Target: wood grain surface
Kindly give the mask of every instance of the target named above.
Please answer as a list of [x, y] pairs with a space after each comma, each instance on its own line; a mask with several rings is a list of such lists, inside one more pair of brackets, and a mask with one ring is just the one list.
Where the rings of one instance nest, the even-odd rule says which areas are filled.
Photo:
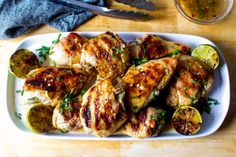
[[[221, 50], [228, 64], [231, 82], [231, 98], [229, 111], [223, 124], [218, 131], [211, 135], [206, 137], [196, 139], [149, 141], [88, 141], [47, 139], [31, 137], [21, 133], [15, 129], [12, 123], [10, 123], [2, 109], [4, 105], [2, 100], [5, 99], [2, 95], [5, 89], [0, 90], [1, 99], [0, 114], [0, 157], [56, 157], [99, 156], [149, 156], [192, 157], [236, 157], [236, 70], [236, 2], [234, 2], [234, 7], [230, 14], [222, 21], [213, 25], [200, 25], [189, 22], [179, 14], [172, 0], [152, 0], [159, 9], [154, 12], [148, 12], [155, 17], [152, 21], [141, 22], [118, 19], [100, 16], [97, 16], [76, 29], [75, 31], [116, 31], [145, 32], [154, 32], [177, 33], [191, 34], [201, 36], [207, 38], [215, 43]], [[58, 31], [48, 26], [44, 25], [18, 38], [7, 40], [0, 40], [0, 60], [1, 70], [7, 67], [9, 57], [21, 40], [29, 36], [39, 34], [49, 33]], [[112, 1], [110, 8], [134, 9]], [[1, 82], [1, 86], [6, 82]]]

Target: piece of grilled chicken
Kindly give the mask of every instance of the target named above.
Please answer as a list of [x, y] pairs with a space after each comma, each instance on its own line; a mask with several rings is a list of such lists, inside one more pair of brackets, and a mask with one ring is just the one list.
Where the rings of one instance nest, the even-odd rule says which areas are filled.
[[126, 43], [120, 38], [118, 34], [111, 32], [108, 32], [101, 34], [91, 39], [86, 43], [83, 46], [81, 58], [81, 64], [86, 67], [94, 67], [102, 78], [109, 77], [113, 77], [113, 78], [117, 76], [119, 77], [123, 76], [127, 69], [128, 62], [129, 58], [128, 48]]
[[149, 60], [153, 59], [157, 59], [162, 57], [174, 55], [178, 53], [182, 53], [186, 54], [191, 51], [191, 47], [190, 47], [186, 45], [174, 42], [167, 41], [156, 35], [146, 34], [145, 36], [139, 37], [134, 41], [129, 44], [130, 56], [135, 59], [141, 59], [145, 58]]
[[75, 94], [75, 95], [79, 93], [81, 89], [85, 87], [89, 81], [93, 76], [82, 68], [74, 67], [42, 67], [31, 71], [25, 81], [24, 84], [23, 88], [25, 92], [23, 97], [28, 97], [28, 100], [32, 101], [34, 97], [34, 100], [40, 101], [45, 104], [54, 106], [68, 93]]
[[176, 75], [171, 82], [168, 94], [166, 100], [167, 105], [172, 106], [176, 108], [181, 105], [192, 105], [196, 104], [201, 97], [204, 97], [209, 90], [213, 83], [213, 70], [207, 65], [203, 62], [196, 58], [186, 55], [182, 55], [179, 60], [179, 63], [176, 70]]
[[160, 59], [156, 60], [152, 60], [148, 62], [135, 67], [135, 66], [130, 67], [125, 75], [121, 80], [121, 85], [125, 88], [127, 101], [127, 108], [133, 112], [137, 112], [142, 108], [146, 106], [155, 96], [159, 95], [160, 90], [162, 90], [167, 85], [173, 74], [176, 68], [178, 61], [178, 59], [170, 57]]
[[154, 136], [158, 136], [163, 128], [165, 123], [165, 111], [164, 111], [161, 109], [157, 109], [154, 107], [147, 107], [143, 109], [135, 115], [133, 114], [131, 118], [126, 122], [124, 126], [121, 130], [121, 132], [130, 136], [138, 138], [144, 138]]
[[82, 100], [82, 96], [80, 95], [76, 97], [70, 94], [68, 94], [60, 101], [59, 101], [56, 107], [53, 112], [52, 122], [54, 127], [62, 131], [63, 132], [68, 132], [72, 130], [75, 130], [82, 127], [80, 117], [80, 111]]
[[57, 64], [55, 65], [64, 66], [70, 66], [73, 64], [80, 63], [80, 61], [82, 50], [82, 45], [88, 41], [89, 40], [85, 37], [77, 34], [78, 33], [71, 32], [73, 33], [69, 33], [66, 37], [61, 38], [58, 43], [54, 45], [51, 51], [53, 52], [51, 53], [53, 54], [49, 55], [50, 60], [51, 60]]
[[123, 103], [124, 91], [121, 87], [116, 89], [109, 78], [105, 78], [107, 79], [97, 81], [84, 95], [83, 98], [82, 106], [80, 112], [81, 121], [84, 129], [87, 133], [91, 133], [97, 136], [102, 137], [112, 135], [115, 131], [121, 127], [121, 126], [127, 119], [126, 111]]

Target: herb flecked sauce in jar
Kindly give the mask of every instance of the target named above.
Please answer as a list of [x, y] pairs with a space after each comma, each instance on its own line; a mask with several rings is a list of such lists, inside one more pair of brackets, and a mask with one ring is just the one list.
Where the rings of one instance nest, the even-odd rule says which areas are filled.
[[223, 5], [222, 7], [223, 0], [179, 0], [179, 3], [182, 9], [186, 14], [192, 18], [199, 20], [209, 20], [217, 17], [217, 15], [221, 12]]

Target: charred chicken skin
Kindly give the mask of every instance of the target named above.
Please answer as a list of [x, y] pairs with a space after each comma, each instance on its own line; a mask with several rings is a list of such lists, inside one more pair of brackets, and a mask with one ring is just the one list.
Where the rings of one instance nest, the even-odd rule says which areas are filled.
[[201, 97], [204, 97], [209, 90], [213, 83], [213, 70], [207, 65], [203, 62], [196, 58], [186, 55], [182, 55], [179, 60], [179, 63], [177, 67], [176, 75], [171, 82], [170, 88], [167, 96], [166, 101], [167, 105], [172, 106], [176, 108], [181, 105], [192, 105], [196, 104]]
[[182, 53], [187, 54], [191, 49], [192, 48], [186, 45], [173, 42], [167, 41], [156, 35], [147, 34], [143, 36], [138, 38], [134, 41], [129, 44], [129, 48], [131, 57], [135, 59], [141, 59], [145, 58], [149, 60], [154, 59], [156, 59], [167, 56], [170, 56], [177, 53]]
[[137, 112], [142, 108], [146, 106], [155, 96], [159, 95], [159, 93], [168, 83], [176, 68], [178, 61], [177, 59], [170, 57], [161, 59], [155, 60], [153, 60], [135, 67], [135, 66], [130, 67], [125, 75], [121, 80], [122, 87], [123, 85], [124, 87], [126, 92], [127, 104], [128, 108], [133, 112]]
[[41, 99], [40, 97], [44, 97], [42, 99], [46, 99], [50, 101], [50, 105], [54, 106], [68, 93], [75, 94], [79, 93], [82, 88], [91, 80], [91, 74], [90, 74], [83, 69], [82, 68], [70, 67], [42, 67], [32, 71], [28, 74], [28, 78], [25, 81], [24, 86], [23, 88], [25, 92], [30, 92], [37, 93], [37, 94], [33, 96], [39, 95], [38, 99]]
[[70, 94], [67, 94], [58, 104], [54, 110], [52, 120], [53, 126], [63, 132], [67, 132], [73, 130], [75, 130], [82, 127], [80, 117], [80, 111], [82, 100], [82, 96], [80, 95], [76, 97]]
[[82, 107], [80, 111], [80, 115], [83, 127], [87, 133], [91, 133], [97, 136], [108, 136], [113, 134], [116, 130], [120, 128], [123, 123], [127, 120], [127, 117], [123, 101], [124, 93], [124, 91], [117, 90], [112, 84], [111, 80], [108, 78], [99, 81], [86, 92], [83, 97]]
[[88, 41], [89, 40], [85, 37], [72, 32], [73, 33], [69, 33], [66, 37], [61, 38], [57, 44], [53, 46], [52, 50], [52, 54], [49, 56], [51, 60], [55, 62], [57, 64], [55, 65], [61, 66], [74, 65], [72, 64], [80, 63], [80, 61], [82, 50], [82, 45]]
[[118, 35], [118, 34], [110, 32], [105, 32], [107, 33], [101, 34], [91, 39], [86, 43], [83, 46], [83, 48], [81, 58], [81, 64], [86, 67], [94, 67], [102, 78], [109, 77], [120, 77], [124, 75], [127, 69], [129, 58], [128, 48], [126, 44]]
[[134, 115], [126, 122], [122, 131], [123, 132], [128, 135], [133, 137], [140, 138], [144, 138], [154, 136], [158, 136], [162, 129], [163, 129], [165, 122], [165, 112], [161, 109], [157, 109], [153, 107], [147, 107], [143, 109], [136, 115], [132, 114]]

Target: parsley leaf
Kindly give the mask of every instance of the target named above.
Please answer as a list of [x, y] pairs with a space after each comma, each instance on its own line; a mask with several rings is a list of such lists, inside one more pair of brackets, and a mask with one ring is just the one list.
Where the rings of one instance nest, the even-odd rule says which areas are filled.
[[205, 111], [207, 114], [211, 114], [210, 113], [212, 109], [212, 107], [211, 109], [212, 105], [219, 105], [220, 104], [216, 99], [208, 97], [206, 100], [205, 98], [205, 100], [202, 104], [200, 110], [199, 111], [202, 115]]
[[74, 103], [78, 101], [77, 98], [75, 98], [71, 93], [67, 93], [69, 94], [66, 94], [64, 98], [63, 98], [61, 102], [61, 106], [60, 106], [62, 110], [66, 110], [70, 112], [74, 110], [73, 109], [70, 105], [72, 103]]
[[58, 39], [53, 40], [52, 43], [53, 44], [55, 45], [56, 44], [60, 41], [60, 38], [62, 34], [60, 33], [57, 38]]
[[15, 112], [15, 116], [19, 119], [22, 120], [22, 114], [17, 112]]
[[24, 93], [24, 90], [16, 90], [16, 93], [20, 93], [21, 95], [22, 97]]
[[156, 117], [152, 115], [150, 115], [150, 119], [154, 120], [156, 123], [159, 123], [160, 120], [166, 116], [166, 111], [161, 111], [163, 112], [158, 113]]
[[53, 46], [54, 45], [56, 44], [60, 41], [61, 33], [60, 33], [57, 38], [58, 39], [53, 40], [52, 43], [53, 45], [51, 46], [43, 46], [45, 45], [41, 46], [42, 47], [35, 50], [39, 52], [39, 58], [40, 56], [43, 60], [44, 62], [47, 58], [47, 57], [53, 53], [53, 51], [51, 51], [51, 50]]
[[138, 59], [140, 58], [134, 58], [133, 60], [132, 58], [132, 63], [136, 66], [140, 65], [149, 61], [148, 60], [147, 58]]
[[39, 52], [39, 57], [43, 58], [43, 62], [44, 61], [46, 60], [48, 55], [50, 55], [50, 53], [51, 47], [46, 46], [42, 46], [41, 48], [35, 50]]
[[174, 56], [180, 54], [182, 52], [179, 50], [174, 50], [171, 55], [172, 56]]

